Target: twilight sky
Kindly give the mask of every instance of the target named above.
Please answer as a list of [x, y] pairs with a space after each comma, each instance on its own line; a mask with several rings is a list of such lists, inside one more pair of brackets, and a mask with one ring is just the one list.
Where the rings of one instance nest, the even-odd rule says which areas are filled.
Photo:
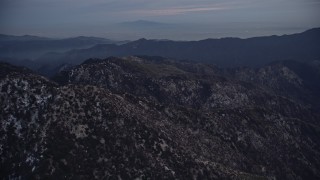
[[[175, 39], [197, 39], [207, 37], [235, 36], [246, 37], [261, 35], [290, 33], [320, 26], [320, 0], [0, 0], [0, 33], [21, 35], [26, 34], [54, 37], [76, 36], [80, 35], [97, 36], [122, 39], [132, 39], [144, 36], [151, 38], [167, 38], [178, 37], [174, 34], [178, 34], [182, 37]], [[177, 25], [177, 27], [171, 30], [165, 29], [158, 31], [152, 28], [148, 31], [140, 32], [136, 32], [128, 27], [125, 29], [117, 27], [117, 23], [135, 21], [137, 20], [145, 20]], [[186, 28], [191, 27], [196, 26], [200, 28]], [[178, 24], [183, 28], [178, 28]], [[228, 32], [224, 34], [221, 32]]]

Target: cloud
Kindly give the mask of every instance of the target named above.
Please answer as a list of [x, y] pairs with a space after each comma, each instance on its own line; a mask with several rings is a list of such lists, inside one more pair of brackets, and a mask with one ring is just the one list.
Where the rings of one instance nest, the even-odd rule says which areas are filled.
[[130, 14], [148, 16], [168, 16], [185, 14], [190, 13], [204, 12], [213, 11], [219, 11], [221, 10], [234, 9], [238, 7], [234, 7], [223, 5], [207, 5], [205, 6], [192, 6], [176, 7], [172, 7], [174, 8], [167, 7], [156, 9], [152, 9], [148, 10], [144, 9], [133, 10], [125, 12], [125, 13]]

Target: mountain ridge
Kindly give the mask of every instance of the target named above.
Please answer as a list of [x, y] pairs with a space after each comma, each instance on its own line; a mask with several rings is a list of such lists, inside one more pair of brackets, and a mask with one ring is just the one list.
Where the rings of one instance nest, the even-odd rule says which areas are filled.
[[[276, 36], [271, 36], [242, 39], [236, 38], [214, 39], [210, 39], [198, 41], [161, 41], [141, 39], [120, 45], [98, 45], [88, 49], [68, 51], [58, 58], [51, 57], [46, 55], [44, 59], [61, 63], [66, 62], [78, 64], [89, 58], [104, 58], [110, 56], [125, 56], [136, 55], [161, 56], [181, 60], [192, 60], [198, 62], [212, 63], [222, 67], [227, 67], [244, 66], [257, 67], [262, 66], [273, 61], [282, 60], [293, 60], [306, 62], [315, 60], [319, 60], [320, 56], [319, 50], [320, 46], [320, 28], [316, 28], [299, 34]], [[41, 62], [41, 58], [36, 61]]]
[[[63, 71], [52, 81], [38, 75], [15, 70], [0, 76], [0, 121], [2, 125], [0, 131], [3, 136], [0, 140], [1, 166], [1, 176], [19, 178], [65, 178], [70, 179], [133, 178], [188, 179], [194, 178], [205, 179], [316, 179], [320, 177], [319, 150], [320, 143], [319, 112], [313, 111], [303, 104], [291, 99], [291, 95], [287, 97], [279, 96], [275, 93], [244, 79], [236, 79], [232, 76], [227, 77], [224, 71], [211, 65], [188, 62], [181, 62], [159, 57], [131, 57], [122, 58], [112, 57], [103, 60], [91, 59], [80, 65]], [[284, 80], [291, 82], [293, 72], [284, 74]], [[0, 69], [11, 69], [0, 64]], [[275, 76], [269, 73], [270, 80]], [[279, 71], [275, 69], [275, 75]]]

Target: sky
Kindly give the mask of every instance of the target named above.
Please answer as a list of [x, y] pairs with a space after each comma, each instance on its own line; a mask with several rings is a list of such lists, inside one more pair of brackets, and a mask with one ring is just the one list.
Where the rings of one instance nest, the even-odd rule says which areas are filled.
[[[320, 0], [0, 0], [0, 33], [5, 34], [22, 35], [27, 34], [51, 37], [63, 37], [83, 35], [92, 36], [107, 37], [115, 39], [132, 39], [145, 36], [149, 38], [164, 38], [191, 39], [212, 38], [226, 36], [249, 37], [262, 35], [291, 33], [304, 30], [315, 27], [320, 27]], [[136, 21], [143, 20], [158, 22], [175, 25], [175, 29], [173, 26], [161, 29], [151, 28], [147, 31], [136, 30], [119, 26], [119, 23], [124, 22]]]

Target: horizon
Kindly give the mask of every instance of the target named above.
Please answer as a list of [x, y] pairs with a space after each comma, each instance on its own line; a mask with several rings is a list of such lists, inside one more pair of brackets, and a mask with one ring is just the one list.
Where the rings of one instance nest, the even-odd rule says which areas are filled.
[[201, 0], [196, 2], [189, 0], [166, 0], [160, 2], [156, 2], [144, 0], [93, 0], [89, 1], [83, 0], [61, 0], [26, 0], [22, 1], [14, 0], [4, 0], [0, 2], [0, 34], [5, 34], [20, 35], [27, 34], [46, 37], [59, 38], [82, 36], [90, 36], [101, 37], [118, 40], [130, 40], [142, 38], [155, 39], [190, 40], [197, 40], [209, 38], [236, 37], [243, 38], [272, 35], [290, 34], [320, 26], [320, 1], [316, 0], [273, 0], [269, 1], [253, 0], [228, 0], [224, 1], [216, 0]]
[[[35, 34], [12, 34], [0, 33], [0, 35], [11, 36], [15, 36], [20, 37], [27, 36], [52, 39], [52, 40], [59, 39], [67, 39], [84, 37], [89, 38], [101, 38], [116, 41], [127, 41], [125, 40], [132, 41], [136, 41], [141, 39], [152, 40], [158, 40], [177, 41], [198, 41], [210, 39], [219, 39], [230, 38], [247, 39], [259, 37], [278, 36], [292, 35], [306, 32], [307, 31], [314, 29], [320, 29], [320, 25], [319, 27], [315, 27], [304, 29], [299, 30], [295, 29], [294, 31], [290, 31], [290, 33], [284, 33], [286, 32], [275, 34], [269, 34], [253, 36], [244, 37], [234, 36], [230, 36], [212, 37], [208, 37], [197, 39], [179, 39], [159, 38], [153, 38], [143, 37], [143, 36], [131, 39], [115, 39], [108, 37], [100, 36], [88, 35], [84, 34], [72, 36], [64, 36], [60, 37], [52, 36], [43, 36]], [[138, 20], [137, 21], [125, 22], [122, 23], [128, 23], [144, 21], [145, 20]], [[158, 23], [160, 22], [147, 21], [146, 22]]]

